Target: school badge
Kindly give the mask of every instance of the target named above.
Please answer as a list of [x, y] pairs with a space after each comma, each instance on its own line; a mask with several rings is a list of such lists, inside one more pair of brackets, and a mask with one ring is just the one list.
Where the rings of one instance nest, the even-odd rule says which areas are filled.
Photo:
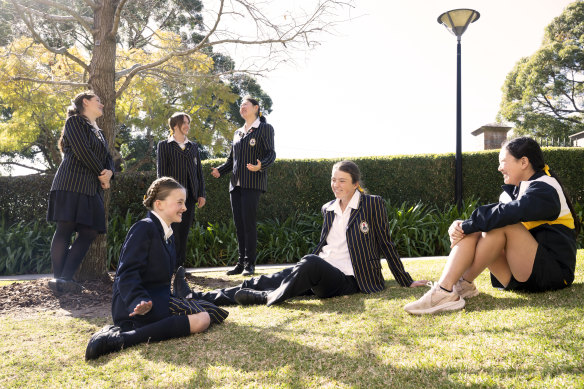
[[256, 140], [255, 138], [251, 138], [249, 142], [249, 145], [253, 147], [254, 146], [256, 145]]
[[369, 231], [369, 227], [367, 222], [366, 221], [362, 221], [360, 225], [360, 230], [365, 234], [367, 234]]

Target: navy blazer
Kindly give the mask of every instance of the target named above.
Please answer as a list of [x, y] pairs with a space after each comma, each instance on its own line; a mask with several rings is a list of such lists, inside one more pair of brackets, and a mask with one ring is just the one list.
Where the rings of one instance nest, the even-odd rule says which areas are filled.
[[157, 177], [169, 176], [177, 180], [181, 185], [187, 189], [187, 196], [193, 196], [196, 202], [199, 197], [206, 197], [205, 192], [205, 187], [198, 146], [196, 143], [190, 141], [186, 143], [184, 151], [176, 141], [171, 141], [163, 140], [158, 143], [157, 150]]
[[[241, 188], [259, 190], [263, 192], [267, 191], [267, 174], [266, 169], [274, 162], [276, 155], [274, 144], [274, 129], [269, 123], [261, 123], [257, 128], [253, 128], [244, 136], [233, 141], [230, 154], [226, 162], [217, 168], [221, 175], [231, 172], [230, 186], [229, 191], [233, 191], [239, 179]], [[247, 169], [246, 165], [249, 163], [256, 165], [258, 158], [261, 162], [261, 171], [253, 172]]]
[[91, 125], [83, 116], [75, 115], [68, 118], [65, 125], [63, 140], [63, 159], [53, 180], [51, 191], [60, 190], [75, 192], [93, 196], [102, 188], [98, 177], [103, 169], [115, 171], [113, 160], [108, 150], [108, 146], [103, 131], [99, 131], [100, 137], [96, 136]]
[[[384, 281], [381, 270], [380, 254], [386, 258], [389, 268], [397, 282], [404, 287], [410, 286], [413, 281], [409, 274], [404, 269], [403, 264], [395, 247], [391, 240], [386, 208], [383, 199], [379, 196], [369, 195], [361, 193], [358, 208], [351, 210], [351, 214], [346, 231], [346, 237], [354, 274], [360, 290], [365, 293], [371, 293], [378, 292], [384, 289]], [[313, 253], [318, 255], [324, 246], [335, 216], [335, 212], [326, 210], [335, 200], [322, 206], [322, 211], [324, 218], [320, 241]]]
[[[159, 219], [149, 211], [147, 217], [134, 224], [130, 229], [121, 250], [118, 266], [113, 286], [112, 307], [112, 316], [115, 324], [127, 328], [131, 328], [158, 321], [170, 315], [169, 306], [169, 301], [171, 293], [170, 285], [176, 259], [175, 246], [173, 236], [167, 241], [164, 240], [164, 231]], [[153, 305], [151, 311], [144, 315], [137, 315], [133, 317], [128, 316], [141, 301], [152, 301]]]

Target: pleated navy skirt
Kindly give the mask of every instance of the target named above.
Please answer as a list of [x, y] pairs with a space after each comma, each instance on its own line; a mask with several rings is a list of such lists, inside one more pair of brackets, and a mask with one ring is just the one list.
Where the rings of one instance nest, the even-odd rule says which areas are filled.
[[64, 221], [71, 222], [91, 228], [101, 233], [106, 233], [105, 213], [103, 196], [100, 190], [93, 196], [69, 191], [57, 190], [50, 192], [50, 196], [48, 204], [47, 221], [54, 222]]

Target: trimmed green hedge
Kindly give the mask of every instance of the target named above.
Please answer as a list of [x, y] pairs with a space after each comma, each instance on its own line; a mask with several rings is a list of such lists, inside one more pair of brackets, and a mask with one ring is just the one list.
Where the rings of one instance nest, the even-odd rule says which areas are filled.
[[[441, 208], [453, 203], [454, 191], [454, 154], [449, 154], [353, 158], [361, 169], [365, 185], [370, 193], [380, 195], [393, 204], [421, 202]], [[333, 198], [330, 187], [330, 169], [337, 160], [328, 159], [316, 160], [284, 160], [280, 159], [268, 170], [268, 192], [261, 197], [258, 220], [276, 219], [283, 220], [296, 213], [312, 213]], [[7, 222], [31, 221], [45, 218], [48, 195], [53, 176], [41, 176], [0, 177], [0, 202], [2, 206], [2, 215]], [[481, 203], [496, 202], [501, 191], [502, 178], [498, 170], [498, 151], [463, 153], [463, 190], [465, 199], [480, 199]], [[553, 170], [558, 173], [574, 202], [584, 203], [584, 148], [544, 148], [545, 159]], [[137, 215], [144, 211], [141, 202], [146, 189], [155, 177], [155, 172], [143, 173], [119, 173], [113, 181], [110, 214], [125, 215], [128, 210]], [[208, 160], [203, 162], [207, 194], [207, 205], [196, 212], [196, 219], [203, 225], [210, 223], [227, 223], [232, 219], [228, 191], [228, 177], [214, 178], [210, 175], [210, 167], [219, 165], [223, 160]]]

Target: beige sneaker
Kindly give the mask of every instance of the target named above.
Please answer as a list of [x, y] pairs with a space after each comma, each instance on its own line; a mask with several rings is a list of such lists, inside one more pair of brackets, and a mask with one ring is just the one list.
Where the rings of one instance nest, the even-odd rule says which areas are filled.
[[479, 292], [474, 282], [469, 282], [465, 280], [461, 277], [457, 283], [453, 286], [454, 291], [458, 293], [461, 297], [465, 298], [469, 298], [477, 296]]
[[439, 313], [437, 312], [460, 310], [465, 306], [465, 300], [454, 291], [448, 292], [441, 289], [438, 282], [435, 282], [429, 291], [424, 294], [421, 298], [416, 301], [407, 304], [404, 308], [405, 311], [411, 314], [417, 315]]

